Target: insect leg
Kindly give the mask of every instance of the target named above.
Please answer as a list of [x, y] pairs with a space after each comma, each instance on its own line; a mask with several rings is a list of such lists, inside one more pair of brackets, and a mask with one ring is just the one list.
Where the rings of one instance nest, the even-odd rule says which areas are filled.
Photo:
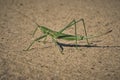
[[38, 28], [39, 27], [36, 27], [32, 35], [33, 36], [34, 36]]
[[[84, 19], [80, 19], [76, 22], [81, 21], [82, 21], [84, 29], [85, 36], [87, 37], [88, 36], [87, 33], [86, 27], [85, 24]], [[89, 45], [88, 37], [87, 39], [86, 37], [87, 44]]]
[[52, 38], [53, 41], [58, 48], [61, 53], [63, 54], [63, 47], [60, 45], [59, 44], [56, 39]]
[[43, 38], [47, 36], [48, 35], [45, 35], [41, 36], [32, 41], [31, 43], [25, 51], [28, 51], [33, 44], [37, 41], [38, 41]]
[[46, 36], [43, 41], [44, 45], [46, 42], [47, 36]]
[[76, 23], [80, 22], [79, 21], [75, 21], [75, 19], [73, 20], [65, 27], [59, 31], [61, 33], [68, 28], [73, 26], [74, 24], [75, 28], [75, 32], [76, 40], [75, 38], [76, 44], [76, 49], [77, 47], [77, 42], [78, 38], [77, 40], [77, 34]]
[[75, 20], [72, 20], [68, 25], [59, 31], [61, 33], [65, 30], [75, 24], [74, 23]]
[[[77, 23], [82, 21], [84, 29], [85, 36], [87, 37], [87, 31], [86, 28], [85, 23], [83, 18], [82, 18], [78, 20], [77, 21], [73, 20], [65, 27], [59, 31], [61, 33], [67, 29], [68, 28], [72, 26], [73, 25], [75, 25], [75, 30], [76, 42], [76, 46], [77, 44], [77, 37], [76, 24]], [[87, 44], [89, 45], [88, 37], [87, 39], [86, 37]]]
[[78, 42], [77, 35], [77, 30], [76, 25], [76, 21], [74, 19], [75, 30], [75, 34], [76, 38], [75, 43], [76, 41], [76, 49], [78, 49], [77, 44], [78, 46], [77, 40]]
[[41, 26], [39, 24], [35, 23], [37, 26], [34, 31], [32, 35], [33, 37], [38, 29], [39, 28], [40, 30]]

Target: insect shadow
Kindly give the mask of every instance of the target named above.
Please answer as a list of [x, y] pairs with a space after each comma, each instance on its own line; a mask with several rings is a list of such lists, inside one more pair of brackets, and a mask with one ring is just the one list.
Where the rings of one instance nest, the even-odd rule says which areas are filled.
[[77, 47], [75, 46], [80, 47], [93, 48], [120, 48], [120, 46], [115, 46], [103, 45], [100, 46], [95, 44], [89, 45], [82, 45], [76, 44], [78, 45], [74, 44], [67, 44], [59, 42], [56, 43], [62, 48], [60, 49], [64, 50], [63, 46], [64, 47]]

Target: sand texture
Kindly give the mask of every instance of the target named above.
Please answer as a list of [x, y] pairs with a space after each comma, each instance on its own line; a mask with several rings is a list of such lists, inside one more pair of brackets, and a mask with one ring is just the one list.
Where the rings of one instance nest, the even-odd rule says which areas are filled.
[[[0, 80], [120, 80], [120, 0], [0, 0]], [[50, 36], [48, 36], [45, 44], [42, 42], [35, 42], [28, 52], [23, 50], [28, 47], [32, 41], [43, 34], [40, 30], [37, 31], [34, 37], [31, 35], [37, 26], [34, 22], [35, 22], [41, 26], [44, 26], [48, 28], [56, 31], [60, 31], [62, 29], [74, 19], [78, 20], [82, 18], [84, 19], [88, 35], [96, 35], [101, 34], [110, 30], [112, 30], [112, 32], [102, 36], [90, 39], [89, 40], [90, 44], [96, 46], [87, 47], [86, 40], [78, 41], [78, 49], [75, 48], [75, 41], [58, 40], [61, 44], [63, 48], [63, 54], [60, 53], [58, 47], [52, 40]], [[82, 22], [78, 22], [77, 25], [77, 31], [78, 35], [84, 35], [84, 30]], [[65, 30], [64, 33], [69, 34], [75, 34], [74, 29], [75, 30], [74, 26]]]

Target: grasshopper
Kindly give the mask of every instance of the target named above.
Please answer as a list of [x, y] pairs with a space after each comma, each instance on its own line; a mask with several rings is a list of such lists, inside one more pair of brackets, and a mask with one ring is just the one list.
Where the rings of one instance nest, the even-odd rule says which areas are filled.
[[[75, 20], [75, 19], [71, 21], [68, 25], [59, 31], [55, 31], [48, 28], [44, 26], [40, 26], [40, 25], [36, 23], [37, 27], [34, 31], [33, 36], [36, 32], [38, 28], [39, 29], [42, 31], [43, 35], [39, 37], [32, 41], [32, 42], [28, 47], [26, 50], [28, 51], [31, 47], [36, 41], [39, 41], [44, 38], [44, 42], [43, 40], [44, 43], [48, 35], [49, 36], [51, 37], [53, 42], [58, 46], [60, 52], [63, 53], [63, 50], [58, 43], [58, 41], [56, 40], [61, 39], [70, 41], [74, 41], [75, 40], [76, 49], [78, 44], [77, 41], [80, 40], [86, 40], [88, 46], [90, 46], [89, 40], [87, 39], [98, 37], [106, 34], [112, 31], [113, 30], [110, 30], [106, 32], [99, 35], [93, 36], [88, 36], [87, 33], [85, 23], [83, 18], [82, 18], [78, 20]], [[77, 30], [76, 32], [77, 29], [76, 24], [81, 21], [82, 21], [84, 29], [85, 36], [79, 35], [77, 35]], [[63, 32], [68, 28], [72, 27], [74, 24], [75, 30], [75, 35], [67, 34]]]
[[[63, 50], [60, 45], [59, 45], [57, 40], [60, 39], [71, 41], [75, 41], [76, 48], [77, 48], [78, 42], [78, 40], [86, 40], [88, 46], [90, 46], [89, 40], [87, 39], [96, 38], [94, 37], [99, 37], [108, 33], [112, 31], [113, 30], [110, 30], [104, 33], [97, 35], [93, 36], [89, 36], [88, 37], [87, 32], [84, 19], [82, 18], [78, 20], [73, 19], [75, 20], [73, 20], [66, 26], [62, 29], [58, 31], [55, 31], [48, 28], [44, 26], [41, 26], [35, 22], [35, 21], [31, 19], [27, 16], [19, 11], [17, 11], [16, 9], [12, 9], [16, 11], [25, 17], [29, 18], [29, 20], [30, 20], [36, 24], [37, 26], [33, 33], [33, 37], [34, 36], [37, 30], [40, 29], [42, 31], [43, 35], [38, 37], [39, 38], [34, 39], [30, 44], [27, 49], [24, 50], [27, 51], [28, 51], [34, 43], [38, 41], [38, 42], [42, 39], [44, 38], [44, 41], [42, 42], [45, 42], [48, 35], [49, 36], [51, 37], [53, 42], [58, 46], [60, 52], [63, 53]], [[77, 35], [77, 29], [76, 24], [80, 22], [82, 22], [84, 29], [85, 36], [81, 35]], [[75, 28], [75, 34], [73, 35], [64, 33], [65, 30], [71, 27], [74, 26]]]

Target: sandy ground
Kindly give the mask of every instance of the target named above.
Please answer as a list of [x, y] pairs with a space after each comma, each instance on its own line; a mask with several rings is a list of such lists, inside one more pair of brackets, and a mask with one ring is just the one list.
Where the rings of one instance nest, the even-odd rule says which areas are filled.
[[[0, 80], [120, 80], [120, 0], [0, 0]], [[96, 35], [112, 29], [112, 32], [106, 35], [99, 37], [91, 39], [89, 40], [94, 44], [100, 47], [87, 47], [81, 46], [77, 51], [75, 47], [63, 46], [64, 50], [64, 55], [61, 54], [58, 49], [49, 37], [48, 38], [46, 44], [41, 43], [37, 42], [31, 47], [32, 49], [28, 51], [23, 51], [23, 49], [26, 49], [32, 41], [34, 39], [42, 34], [39, 30], [33, 38], [31, 34], [37, 26], [32, 20], [36, 21], [39, 25], [43, 25], [50, 29], [58, 31], [65, 27], [68, 23], [74, 19], [79, 20], [77, 19], [84, 18], [86, 26], [88, 35]], [[77, 30], [79, 34], [84, 35], [84, 32], [82, 23], [77, 23]], [[69, 33], [74, 34], [74, 26], [65, 31], [65, 33]], [[75, 42], [60, 40], [58, 41], [66, 44], [74, 44]], [[82, 45], [86, 45], [86, 41], [80, 41], [79, 44]], [[29, 18], [25, 17], [26, 14]]]

